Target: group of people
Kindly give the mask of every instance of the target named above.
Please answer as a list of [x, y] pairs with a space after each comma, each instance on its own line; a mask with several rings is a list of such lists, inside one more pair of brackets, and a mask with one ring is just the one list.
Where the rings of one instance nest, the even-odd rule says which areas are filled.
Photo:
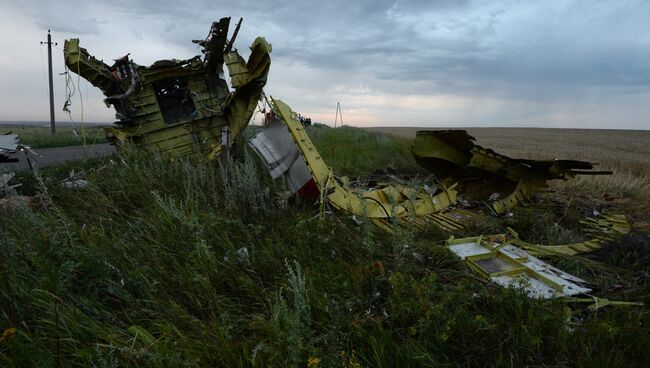
[[[298, 113], [297, 118], [303, 126], [308, 126], [312, 125], [312, 123], [311, 118], [309, 118], [305, 117]], [[265, 126], [269, 124], [273, 119], [275, 116], [274, 112], [271, 110], [272, 111], [264, 112], [264, 122]]]
[[298, 119], [303, 126], [310, 126], [312, 123], [311, 118], [309, 118], [305, 117], [300, 114], [297, 114]]

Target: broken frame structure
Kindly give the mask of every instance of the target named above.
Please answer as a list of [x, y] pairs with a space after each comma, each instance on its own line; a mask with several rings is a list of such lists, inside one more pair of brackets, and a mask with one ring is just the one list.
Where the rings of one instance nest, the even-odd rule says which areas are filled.
[[[64, 49], [65, 64], [69, 70], [81, 76], [104, 93], [106, 105], [115, 107], [117, 120], [114, 127], [106, 128], [107, 138], [120, 149], [130, 142], [139, 147], [176, 155], [200, 154], [215, 157], [223, 146], [229, 146], [231, 141], [249, 122], [256, 108], [269, 72], [271, 45], [262, 37], [257, 37], [250, 47], [251, 53], [246, 62], [233, 45], [241, 24], [241, 18], [229, 40], [227, 36], [231, 18], [223, 18], [213, 23], [207, 39], [193, 41], [202, 47], [203, 58], [199, 55], [187, 60], [159, 60], [148, 66], [141, 66], [130, 60], [128, 55], [118, 59], [110, 66], [90, 55], [80, 44], [78, 39], [65, 40]], [[233, 92], [229, 89], [223, 73], [224, 63], [229, 70]]]
[[556, 179], [567, 180], [579, 175], [611, 175], [611, 171], [593, 171], [595, 163], [573, 160], [544, 160], [514, 159], [474, 144], [475, 138], [463, 130], [417, 131], [412, 151], [417, 163], [432, 172], [444, 183], [458, 183], [460, 191], [473, 200], [486, 199], [494, 193], [507, 193], [504, 198], [493, 201], [490, 206], [496, 214], [504, 214], [523, 200], [530, 199], [534, 193], [546, 191], [548, 188], [547, 181]]

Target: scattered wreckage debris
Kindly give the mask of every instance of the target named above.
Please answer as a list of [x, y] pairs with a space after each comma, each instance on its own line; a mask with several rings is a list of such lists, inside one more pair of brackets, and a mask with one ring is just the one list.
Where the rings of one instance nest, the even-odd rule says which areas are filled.
[[[556, 179], [566, 180], [579, 175], [606, 175], [612, 172], [593, 171], [593, 163], [570, 160], [553, 160], [541, 161], [510, 158], [474, 144], [474, 138], [464, 131], [418, 131], [412, 151], [417, 162], [439, 178], [438, 185], [413, 187], [399, 183], [369, 189], [351, 181], [346, 177], [337, 177], [321, 157], [305, 131], [306, 120], [281, 101], [271, 98], [266, 100], [272, 111], [265, 112], [266, 128], [250, 140], [249, 144], [264, 162], [273, 178], [282, 177], [293, 194], [319, 200], [321, 217], [327, 205], [354, 218], [366, 218], [388, 232], [407, 224], [421, 227], [431, 223], [450, 231], [464, 229], [466, 223], [477, 217], [472, 211], [453, 208], [460, 192], [475, 200], [490, 199], [492, 212], [502, 215], [533, 194], [549, 190], [546, 181]], [[137, 65], [126, 55], [109, 66], [89, 55], [76, 39], [67, 40], [64, 47], [65, 65], [98, 88], [107, 96], [105, 102], [116, 109], [117, 126], [105, 129], [111, 142], [121, 148], [131, 141], [135, 146], [175, 155], [200, 154], [212, 159], [229, 149], [231, 141], [246, 127], [256, 108], [269, 72], [271, 46], [260, 36], [252, 43], [250, 58], [246, 62], [233, 47], [241, 22], [237, 26], [230, 40], [227, 39], [230, 17], [213, 23], [207, 40], [193, 41], [203, 47], [204, 58], [197, 56], [187, 60], [161, 60], [148, 67]], [[512, 229], [508, 234], [448, 240], [449, 249], [464, 259], [472, 269], [497, 284], [522, 288], [531, 296], [545, 298], [565, 297], [572, 302], [596, 301], [592, 309], [604, 305], [638, 305], [634, 303], [614, 302], [604, 299], [574, 297], [590, 292], [585, 281], [550, 265], [535, 256], [572, 255], [597, 249], [607, 240], [629, 233], [632, 226], [623, 215], [604, 215], [583, 222], [593, 239], [581, 243], [555, 246], [531, 244], [521, 240]], [[61, 186], [74, 188], [86, 186], [72, 174]], [[223, 76], [223, 63], [227, 66], [234, 91], [230, 91]]]
[[594, 311], [605, 306], [641, 306], [645, 304], [638, 302], [616, 301], [592, 296], [586, 297], [579, 297], [575, 295], [588, 295], [592, 290], [587, 287], [588, 282], [556, 268], [518, 247], [514, 241], [505, 234], [484, 236], [457, 239], [451, 238], [445, 242], [449, 250], [463, 260], [473, 270], [484, 278], [504, 287], [513, 287], [523, 292], [530, 297], [546, 299], [555, 298], [561, 298], [568, 303], [589, 303], [587, 309]]
[[393, 185], [371, 190], [351, 187], [348, 177], [336, 177], [320, 156], [294, 111], [282, 101], [271, 98], [269, 103], [274, 113], [266, 129], [259, 133], [250, 141], [250, 145], [265, 163], [272, 177], [276, 178], [282, 176], [292, 192], [305, 197], [320, 198], [321, 213], [326, 202], [334, 208], [353, 215], [368, 218], [382, 228], [388, 229], [405, 222], [423, 225], [428, 222], [433, 222], [444, 228], [453, 230], [463, 227], [458, 221], [441, 213], [456, 201], [455, 185], [445, 186], [432, 194], [424, 188], [412, 188], [401, 185]]
[[[21, 183], [11, 184], [10, 181], [16, 176], [15, 172], [8, 172], [0, 174], [0, 211], [27, 206], [31, 206], [34, 200], [34, 197], [17, 195], [15, 189], [23, 185]], [[8, 134], [0, 136], [0, 163], [11, 162], [17, 162], [18, 159], [10, 156], [21, 150], [18, 137], [18, 135]]]
[[[513, 286], [521, 289], [530, 296], [543, 298], [566, 297], [587, 293], [592, 291], [585, 286], [585, 281], [556, 268], [535, 257], [560, 256], [572, 256], [593, 251], [600, 248], [607, 241], [617, 240], [630, 233], [632, 226], [626, 216], [619, 214], [602, 214], [598, 217], [580, 221], [585, 227], [584, 231], [593, 238], [584, 242], [565, 245], [546, 245], [532, 244], [521, 240], [516, 232], [508, 227], [508, 234], [503, 234], [457, 239], [451, 238], [445, 243], [451, 251], [465, 261], [470, 268], [485, 278], [505, 287]], [[568, 298], [567, 302], [592, 302], [588, 309], [594, 310], [608, 305], [633, 306], [644, 305], [640, 303], [615, 301], [591, 297], [589, 298]]]
[[[465, 227], [463, 220], [471, 220], [475, 215], [470, 211], [451, 208], [457, 202], [456, 183], [444, 185], [437, 191], [428, 187], [414, 188], [402, 185], [388, 185], [372, 190], [352, 186], [347, 177], [336, 177], [321, 157], [307, 134], [296, 113], [285, 103], [271, 97], [268, 103], [272, 109], [266, 128], [250, 140], [249, 144], [264, 162], [273, 178], [282, 177], [293, 194], [320, 199], [321, 214], [326, 203], [338, 210], [350, 214], [354, 218], [358, 216], [369, 218], [382, 229], [392, 231], [401, 224], [409, 223], [418, 226], [433, 223], [447, 230], [459, 230]], [[586, 232], [594, 238], [582, 243], [563, 245], [535, 245], [521, 241], [515, 231], [509, 229], [509, 234], [447, 240], [447, 244], [450, 250], [466, 261], [469, 267], [484, 277], [502, 286], [519, 288], [532, 297], [546, 298], [571, 297], [566, 301], [583, 303], [588, 300], [595, 303], [588, 308], [593, 310], [606, 305], [641, 305], [637, 303], [611, 301], [606, 299], [574, 297], [591, 292], [586, 281], [554, 267], [534, 256], [571, 255], [587, 252], [599, 248], [605, 241], [617, 238], [630, 232], [631, 224], [624, 215], [604, 214], [597, 218], [590, 218], [582, 222]], [[478, 167], [490, 167], [492, 171], [513, 182], [517, 179], [516, 188], [522, 188], [521, 183], [529, 180], [544, 184], [548, 178], [567, 178], [592, 168], [592, 164], [575, 161], [547, 161], [513, 160], [482, 149], [477, 151], [476, 158], [489, 153], [488, 159], [475, 158]], [[519, 200], [504, 202], [508, 206], [515, 206]], [[451, 157], [461, 160], [462, 156], [451, 153]], [[427, 147], [435, 153], [435, 147]]]
[[81, 189], [86, 188], [90, 184], [88, 180], [81, 178], [86, 174], [85, 170], [78, 172], [71, 170], [67, 178], [60, 181], [59, 184], [62, 188], [71, 189]]
[[[462, 220], [475, 219], [476, 215], [471, 211], [451, 208], [457, 201], [457, 184], [448, 181], [437, 188], [426, 186], [413, 188], [403, 184], [386, 185], [372, 190], [352, 185], [347, 177], [337, 177], [324, 161], [309, 138], [296, 113], [282, 101], [271, 97], [268, 102], [272, 111], [271, 116], [265, 128], [250, 140], [249, 144], [265, 163], [272, 178], [282, 177], [292, 193], [305, 197], [318, 198], [322, 207], [326, 202], [335, 208], [355, 216], [368, 217], [385, 230], [392, 230], [395, 224], [406, 221], [416, 225], [421, 225], [432, 221], [447, 230], [459, 230], [465, 227]], [[616, 235], [629, 233], [631, 225], [624, 215], [603, 215], [597, 218], [592, 218], [582, 221], [588, 233], [593, 235], [594, 239], [587, 242], [561, 246], [550, 246], [558, 252], [571, 253], [583, 252], [589, 249], [597, 249], [598, 245]], [[590, 164], [560, 164], [554, 169], [553, 163], [569, 161], [540, 161], [503, 159], [505, 160], [526, 162], [527, 167], [535, 167], [512, 170], [525, 170], [524, 174], [513, 174], [508, 176], [524, 176], [527, 172], [535, 176], [539, 172], [555, 173], [561, 171], [563, 177], [578, 173], [564, 166], [587, 168]], [[543, 255], [544, 246], [530, 244], [528, 248], [540, 248], [536, 251]], [[422, 146], [428, 146], [420, 141], [419, 148], [413, 150], [421, 152]], [[469, 138], [465, 141], [471, 143], [468, 135], [462, 130], [461, 135]], [[435, 146], [429, 146], [429, 151], [436, 151]], [[454, 130], [453, 135], [461, 134]]]
[[[418, 164], [427, 169], [440, 178], [443, 183], [458, 183], [458, 191], [472, 199], [479, 200], [488, 198], [492, 200], [491, 207], [497, 214], [505, 214], [523, 200], [528, 199], [536, 192], [548, 191], [547, 181], [555, 179], [567, 180], [579, 175], [612, 175], [611, 171], [593, 171], [594, 163], [571, 160], [541, 160], [513, 159], [472, 143], [476, 139], [463, 130], [445, 130], [443, 131], [417, 131], [412, 152]], [[505, 198], [499, 199], [500, 193], [509, 193]]]
[[[456, 239], [452, 237], [446, 243], [449, 250], [463, 260], [474, 271], [486, 279], [504, 287], [513, 287], [523, 292], [530, 297], [546, 299], [555, 298], [561, 298], [568, 303], [589, 303], [587, 309], [594, 311], [605, 306], [644, 306], [639, 302], [615, 301], [588, 295], [592, 290], [588, 287], [588, 282], [554, 267], [531, 254], [517, 245], [521, 244], [517, 238], [511, 234], [504, 234]], [[587, 295], [590, 297], [577, 297], [577, 295]]]
[[636, 306], [640, 307], [644, 306], [644, 303], [640, 302], [615, 301], [604, 298], [592, 297], [587, 298], [571, 297], [567, 297], [562, 300], [568, 303], [575, 303], [588, 304], [587, 309], [591, 311], [595, 311], [601, 308], [609, 306]]
[[[118, 59], [110, 66], [92, 56], [83, 48], [79, 47], [79, 39], [65, 40], [64, 57], [67, 68], [85, 79], [104, 93], [107, 106], [113, 106], [116, 111], [116, 126], [105, 129], [108, 139], [119, 149], [131, 141], [136, 146], [174, 155], [202, 154], [212, 158], [217, 157], [223, 146], [227, 146], [247, 125], [256, 108], [269, 72], [271, 45], [262, 37], [257, 37], [250, 47], [251, 53], [246, 62], [233, 46], [241, 24], [241, 18], [231, 38], [227, 38], [231, 18], [227, 17], [213, 23], [207, 40], [193, 40], [203, 48], [204, 58], [198, 55], [188, 60], [160, 60], [147, 67], [139, 65], [130, 60], [128, 54]], [[230, 91], [223, 75], [223, 64], [227, 65], [234, 91]]]

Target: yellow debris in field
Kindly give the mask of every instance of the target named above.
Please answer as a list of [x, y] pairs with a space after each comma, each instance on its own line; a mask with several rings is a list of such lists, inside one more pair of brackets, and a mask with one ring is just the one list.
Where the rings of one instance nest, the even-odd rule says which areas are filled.
[[314, 368], [318, 367], [320, 363], [320, 359], [312, 356], [308, 358], [308, 368]]
[[[350, 188], [347, 177], [336, 177], [319, 154], [305, 130], [290, 107], [280, 100], [271, 98], [270, 102], [273, 110], [287, 127], [307, 166], [315, 184], [321, 194], [321, 203], [326, 201], [334, 208], [354, 215], [371, 219], [386, 230], [392, 229], [390, 225], [399, 221], [404, 222], [428, 221], [433, 216], [448, 209], [457, 199], [455, 185], [443, 186], [437, 194], [431, 194], [423, 188], [417, 190], [399, 185], [388, 186], [360, 193]], [[456, 228], [454, 223], [445, 228]], [[448, 223], [444, 221], [437, 221], [442, 225]]]
[[0, 337], [0, 342], [4, 342], [9, 340], [16, 332], [17, 331], [16, 328], [12, 327], [10, 328], [5, 329]]

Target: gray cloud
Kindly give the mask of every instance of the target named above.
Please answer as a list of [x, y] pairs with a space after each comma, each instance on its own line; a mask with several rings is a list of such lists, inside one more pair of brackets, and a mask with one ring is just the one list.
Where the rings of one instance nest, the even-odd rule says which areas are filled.
[[[458, 80], [474, 80], [468, 85], [508, 81], [514, 84], [546, 83], [596, 85], [650, 85], [650, 53], [648, 28], [650, 21], [650, 6], [643, 2], [610, 3], [574, 2], [570, 7], [570, 13], [562, 6], [549, 6], [517, 2], [396, 1], [339, 2], [307, 1], [292, 4], [285, 1], [239, 1], [234, 5], [211, 1], [185, 2], [164, 0], [155, 2], [145, 1], [114, 1], [109, 6], [118, 12], [103, 19], [100, 15], [74, 16], [94, 8], [79, 0], [51, 9], [36, 1], [25, 7], [42, 29], [50, 27], [62, 32], [82, 35], [99, 33], [99, 25], [108, 25], [112, 18], [121, 17], [130, 19], [135, 34], [160, 27], [158, 32], [169, 42], [190, 49], [189, 40], [206, 34], [211, 21], [223, 15], [237, 14], [246, 17], [241, 38], [251, 39], [258, 34], [264, 34], [275, 46], [274, 58], [289, 62], [298, 60], [319, 69], [332, 70], [343, 68], [365, 71], [378, 79], [429, 80], [437, 84], [435, 88], [458, 88]], [[617, 40], [602, 39], [603, 34], [622, 33]], [[512, 24], [525, 34], [511, 34]], [[616, 27], [628, 27], [623, 32]], [[627, 26], [616, 23], [624, 20]]]
[[[158, 57], [186, 57], [198, 51], [189, 41], [206, 35], [211, 22], [222, 16], [232, 16], [234, 23], [242, 15], [244, 22], [236, 45], [242, 50], [258, 35], [264, 36], [274, 45], [270, 89], [288, 90], [283, 81], [291, 80], [294, 90], [299, 85], [302, 90], [297, 99], [313, 93], [338, 94], [342, 91], [364, 90], [369, 94], [387, 94], [456, 95], [474, 99], [488, 97], [508, 100], [524, 100], [530, 106], [543, 102], [558, 101], [599, 90], [617, 94], [640, 95], [650, 90], [650, 3], [642, 1], [588, 1], [584, 0], [543, 2], [507, 0], [499, 1], [309, 1], [291, 2], [275, 0], [262, 2], [243, 0], [233, 3], [205, 0], [189, 2], [175, 0], [147, 1], [116, 0], [109, 4], [75, 0], [51, 8], [46, 1], [32, 1], [12, 8], [30, 17], [41, 29], [50, 28], [64, 34], [90, 38], [101, 52], [103, 42], [109, 43], [114, 53], [130, 51], [128, 41], [164, 45], [169, 53], [182, 51], [187, 55], [156, 54], [145, 47], [133, 52], [150, 63]], [[318, 81], [318, 85], [293, 78], [290, 71], [302, 69], [305, 78]], [[318, 108], [314, 101], [305, 102], [305, 108]], [[283, 70], [282, 75], [274, 75], [274, 70]], [[97, 55], [106, 58], [120, 55]]]

